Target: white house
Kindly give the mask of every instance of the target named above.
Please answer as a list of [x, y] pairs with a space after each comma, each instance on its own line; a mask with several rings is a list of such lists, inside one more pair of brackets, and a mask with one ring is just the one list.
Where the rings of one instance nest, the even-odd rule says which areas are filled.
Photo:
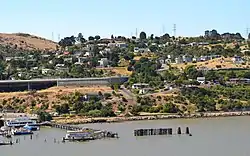
[[236, 56], [232, 58], [233, 63], [238, 64], [244, 63], [243, 59], [239, 56]]
[[149, 84], [143, 83], [137, 83], [132, 85], [132, 89], [139, 89], [148, 88], [149, 86]]
[[150, 49], [148, 48], [142, 48], [134, 47], [134, 52], [137, 53], [141, 53], [150, 52]]
[[175, 63], [178, 64], [183, 63], [183, 58], [181, 57], [176, 57], [175, 59]]
[[107, 67], [109, 62], [107, 58], [100, 58], [102, 59], [98, 61], [101, 67]]
[[125, 43], [120, 42], [116, 44], [117, 47], [122, 48], [127, 48], [129, 46]]
[[42, 68], [42, 74], [45, 75], [49, 73], [51, 70], [52, 72], [52, 69], [48, 69], [44, 68], [43, 70]]
[[197, 81], [201, 84], [205, 84], [205, 77], [197, 77]]

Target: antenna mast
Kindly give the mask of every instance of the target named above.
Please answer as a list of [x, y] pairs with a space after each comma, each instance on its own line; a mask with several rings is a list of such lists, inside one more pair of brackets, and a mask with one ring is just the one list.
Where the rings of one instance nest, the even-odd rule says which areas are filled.
[[60, 40], [60, 34], [58, 34], [58, 43]]
[[52, 41], [54, 41], [54, 32], [52, 32]]
[[248, 41], [248, 37], [250, 28], [248, 26], [246, 29], [246, 38]]
[[165, 33], [165, 26], [164, 25], [162, 26], [163, 36]]
[[175, 25], [174, 23], [173, 28], [174, 37], [176, 37], [176, 23]]
[[136, 27], [136, 39], [138, 36], [138, 31]]

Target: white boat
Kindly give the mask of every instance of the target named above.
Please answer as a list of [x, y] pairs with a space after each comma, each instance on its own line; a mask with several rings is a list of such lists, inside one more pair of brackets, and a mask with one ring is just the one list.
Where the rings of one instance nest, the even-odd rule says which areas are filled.
[[11, 120], [6, 120], [5, 122], [5, 126], [10, 127], [22, 127], [26, 125], [31, 125], [29, 126], [37, 125], [36, 121], [34, 120], [29, 119], [31, 118], [25, 117], [21, 117]]
[[29, 130], [22, 128], [18, 128], [20, 129], [12, 129], [11, 131], [12, 135], [28, 135], [33, 134], [33, 132]]
[[92, 137], [93, 139], [92, 134], [94, 134], [85, 130], [80, 130], [78, 131], [67, 131], [67, 133], [65, 137], [65, 140], [90, 140]]
[[10, 130], [10, 127], [4, 126], [0, 128], [0, 132], [1, 131], [5, 132]]

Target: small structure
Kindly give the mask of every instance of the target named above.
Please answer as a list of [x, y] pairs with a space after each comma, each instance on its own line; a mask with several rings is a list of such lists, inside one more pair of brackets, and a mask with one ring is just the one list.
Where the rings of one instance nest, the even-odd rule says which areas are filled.
[[192, 60], [191, 56], [187, 55], [183, 55], [182, 58], [183, 62], [188, 63], [188, 62], [192, 62]]
[[183, 58], [180, 56], [175, 58], [175, 62], [176, 64], [180, 64], [183, 63]]
[[232, 58], [233, 63], [238, 64], [244, 63], [243, 59], [239, 56], [236, 56]]
[[197, 81], [201, 84], [205, 84], [205, 77], [197, 77]]
[[132, 89], [139, 89], [148, 88], [149, 86], [149, 84], [145, 83], [137, 83], [132, 85]]
[[250, 84], [250, 79], [246, 78], [231, 78], [233, 79], [229, 79], [229, 82], [233, 84]]
[[109, 62], [107, 58], [100, 58], [102, 59], [98, 61], [101, 67], [107, 67]]

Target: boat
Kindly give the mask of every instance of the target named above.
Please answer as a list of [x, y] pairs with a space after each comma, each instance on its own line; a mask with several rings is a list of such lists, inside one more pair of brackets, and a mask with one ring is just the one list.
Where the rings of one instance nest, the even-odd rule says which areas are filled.
[[38, 126], [34, 126], [30, 125], [27, 123], [23, 128], [27, 130], [34, 131], [40, 130], [39, 129], [39, 127]]
[[20, 118], [16, 118], [12, 120], [6, 120], [5, 122], [5, 126], [10, 127], [23, 127], [27, 124], [30, 126], [36, 126], [38, 125], [35, 120], [31, 120], [30, 118], [26, 117], [18, 117]]
[[10, 127], [4, 126], [0, 128], [0, 132], [1, 131], [5, 132], [10, 130]]
[[8, 145], [12, 145], [14, 144], [10, 141], [11, 142], [0, 142], [0, 146]]
[[93, 140], [94, 138], [91, 132], [89, 132], [85, 130], [80, 130], [76, 131], [67, 131], [67, 133], [64, 139], [64, 140], [75, 141], [80, 141]]
[[12, 135], [30, 135], [34, 133], [30, 130], [24, 129], [25, 128], [21, 128], [17, 129], [12, 129], [11, 131]]

